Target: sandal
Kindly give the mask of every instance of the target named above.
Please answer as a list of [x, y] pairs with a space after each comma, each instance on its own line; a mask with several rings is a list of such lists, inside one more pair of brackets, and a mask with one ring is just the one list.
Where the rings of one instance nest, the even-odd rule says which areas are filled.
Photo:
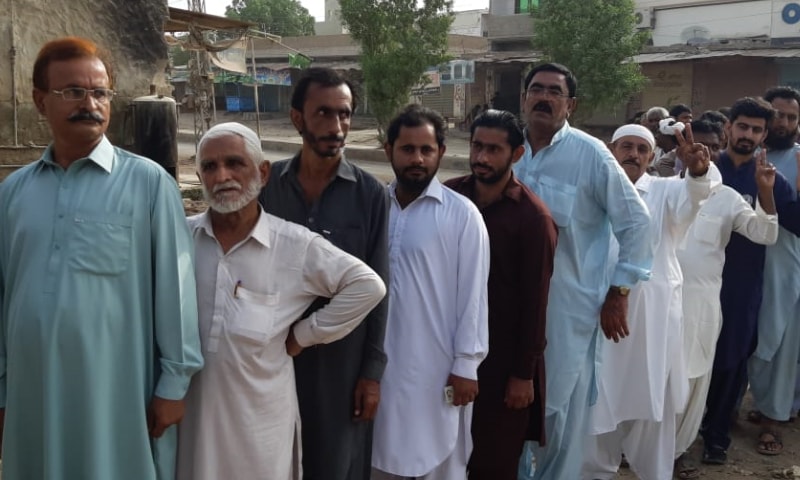
[[700, 477], [700, 471], [698, 467], [694, 463], [689, 460], [685, 454], [679, 457], [675, 462], [674, 470], [677, 478], [684, 480], [692, 479]]
[[759, 435], [756, 450], [759, 454], [773, 456], [781, 454], [783, 449], [783, 445], [781, 436], [777, 431], [771, 430], [765, 430]]
[[756, 410], [749, 410], [746, 415], [746, 420], [749, 422], [759, 424], [763, 418], [763, 414], [760, 411]]

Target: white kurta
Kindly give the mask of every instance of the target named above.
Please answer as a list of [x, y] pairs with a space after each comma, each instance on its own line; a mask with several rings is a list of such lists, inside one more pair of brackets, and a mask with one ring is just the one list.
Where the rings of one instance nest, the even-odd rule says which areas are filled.
[[[332, 342], [352, 331], [384, 296], [385, 287], [379, 276], [361, 261], [335, 247], [326, 240], [303, 227], [262, 212], [255, 227], [247, 238], [224, 254], [216, 239], [207, 213], [188, 218], [195, 242], [196, 271], [200, 332], [206, 367], [193, 378], [186, 399], [186, 413], [179, 430], [178, 480], [258, 479], [285, 480], [301, 478], [299, 428], [299, 418], [292, 359], [286, 352], [285, 341], [291, 327], [301, 346]], [[316, 297], [332, 298], [330, 303], [303, 320], [297, 321]]]
[[684, 357], [687, 367], [688, 378], [696, 378], [709, 372], [713, 365], [714, 355], [722, 321], [720, 302], [721, 277], [725, 259], [725, 249], [733, 232], [737, 232], [753, 242], [766, 245], [775, 244], [779, 229], [777, 215], [767, 215], [757, 202], [755, 212], [739, 193], [726, 185], [717, 185], [703, 204], [678, 251], [678, 257], [684, 278], [683, 297], [684, 331], [683, 339]]
[[[665, 413], [664, 408], [666, 395], [672, 395], [672, 403], [679, 411], [685, 404], [688, 386], [682, 354], [682, 277], [676, 254], [679, 245], [700, 207], [700, 202], [709, 195], [711, 183], [707, 176], [698, 178], [659, 178], [644, 174], [635, 184], [651, 215], [651, 238], [654, 260], [651, 279], [631, 289], [628, 308], [628, 321], [630, 336], [616, 343], [602, 338], [602, 359], [598, 377], [598, 403], [592, 407], [590, 433], [597, 434], [614, 431], [621, 421], [642, 420], [661, 421]], [[709, 170], [717, 170], [712, 164]]]
[[[489, 250], [488, 235], [479, 211], [468, 199], [443, 186], [434, 178], [426, 191], [402, 210], [394, 194], [394, 186], [390, 187], [391, 206], [389, 231], [390, 285], [389, 309], [385, 346], [388, 362], [381, 384], [381, 400], [375, 422], [372, 465], [379, 470], [404, 477], [420, 477], [431, 471], [449, 457], [457, 446], [464, 449], [468, 460], [471, 451], [470, 430], [470, 407], [454, 407], [445, 403], [444, 390], [449, 374], [477, 380], [477, 368], [488, 352], [488, 311], [487, 286], [489, 267]], [[457, 445], [460, 412], [466, 408], [464, 423], [466, 445]]]

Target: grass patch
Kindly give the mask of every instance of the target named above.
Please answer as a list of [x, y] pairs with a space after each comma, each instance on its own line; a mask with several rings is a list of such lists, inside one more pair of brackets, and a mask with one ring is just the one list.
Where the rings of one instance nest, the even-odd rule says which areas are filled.
[[198, 201], [203, 200], [203, 195], [202, 190], [199, 186], [195, 188], [186, 188], [181, 190], [182, 199], [183, 198], [189, 199], [193, 201]]

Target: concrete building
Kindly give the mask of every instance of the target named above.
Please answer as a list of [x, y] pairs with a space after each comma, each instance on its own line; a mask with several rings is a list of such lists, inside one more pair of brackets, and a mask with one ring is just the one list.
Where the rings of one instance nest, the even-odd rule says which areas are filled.
[[325, 18], [321, 21], [315, 22], [315, 35], [321, 36], [328, 35], [338, 35], [348, 33], [342, 24], [340, 16], [340, 8], [338, 0], [324, 0], [325, 5], [324, 12]]
[[[800, 87], [800, 0], [636, 0], [635, 11], [637, 27], [651, 32], [651, 46], [634, 58], [650, 81], [644, 91], [614, 112], [602, 112], [588, 122], [596, 127], [616, 125], [637, 111], [656, 105], [668, 106], [678, 103], [686, 103], [699, 112], [728, 105], [741, 96], [761, 94], [768, 87], [780, 84]], [[534, 25], [528, 12], [530, 4], [537, 0], [491, 0], [489, 13], [483, 19], [484, 35], [489, 42], [491, 53], [487, 56], [486, 91], [495, 90], [502, 106], [518, 104], [523, 71], [538, 57], [530, 46]]]
[[532, 49], [533, 21], [530, 14], [531, 8], [538, 4], [538, 0], [490, 0], [489, 12], [483, 15], [483, 36], [488, 40], [490, 52], [478, 61], [479, 65], [478, 70], [485, 82], [484, 89], [487, 102], [491, 102], [493, 107], [507, 110], [519, 114], [520, 100], [524, 72], [538, 57]]
[[[450, 29], [450, 34], [463, 35], [482, 36], [482, 16], [489, 11], [486, 9], [474, 10], [455, 12], [453, 24]], [[342, 24], [340, 13], [340, 5], [338, 0], [324, 0], [325, 4], [324, 12], [325, 16], [324, 20], [315, 22], [315, 36], [347, 34], [347, 30]]]
[[652, 46], [635, 58], [650, 82], [640, 97], [632, 100], [628, 113], [654, 105], [689, 104], [696, 112], [729, 105], [737, 98], [747, 95], [759, 95], [769, 86], [780, 85], [800, 86], [800, 2], [791, 0], [709, 1], [639, 0], [637, 4], [637, 19], [642, 27], [652, 31]]

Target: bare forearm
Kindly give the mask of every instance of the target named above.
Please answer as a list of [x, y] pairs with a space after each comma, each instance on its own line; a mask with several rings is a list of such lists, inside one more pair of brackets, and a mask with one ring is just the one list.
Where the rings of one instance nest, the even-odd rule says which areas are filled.
[[760, 189], [759, 191], [758, 198], [760, 205], [764, 212], [770, 215], [773, 215], [777, 213], [777, 211], [774, 199], [773, 191], [772, 187], [767, 189]]

